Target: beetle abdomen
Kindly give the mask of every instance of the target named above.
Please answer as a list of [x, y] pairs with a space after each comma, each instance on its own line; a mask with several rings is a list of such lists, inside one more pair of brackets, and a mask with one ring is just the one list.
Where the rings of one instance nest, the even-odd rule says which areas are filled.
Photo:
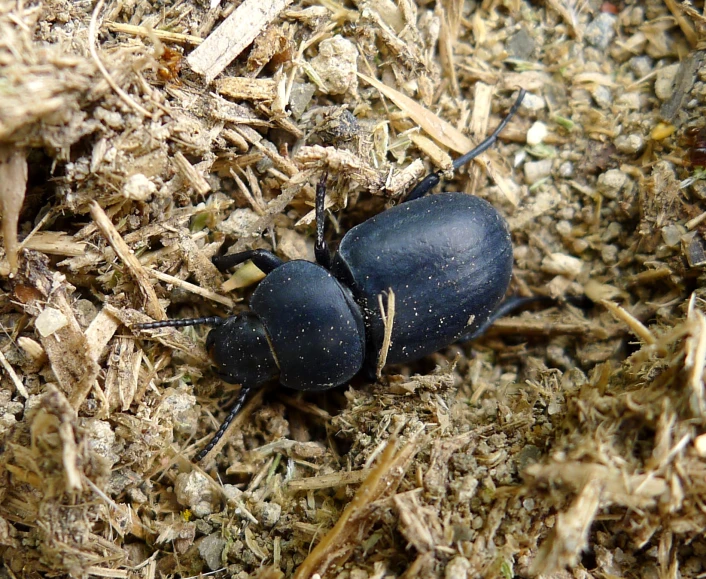
[[424, 197], [399, 205], [374, 217], [350, 230], [342, 240], [332, 268], [334, 275], [350, 286], [363, 311], [369, 339], [369, 357], [378, 357], [384, 330], [378, 304], [378, 295], [392, 289], [395, 295], [395, 313], [392, 332], [392, 341], [387, 357], [387, 363], [401, 363], [417, 359], [439, 350], [471, 332], [489, 317], [506, 292], [512, 272], [512, 248], [507, 223], [491, 205], [480, 198], [460, 193], [443, 193]]
[[287, 387], [299, 390], [325, 390], [344, 383], [354, 376], [361, 368], [365, 355], [365, 331], [362, 315], [359, 308], [348, 291], [328, 272], [320, 266], [310, 262], [297, 260], [285, 263], [270, 272], [253, 293], [250, 303], [251, 308], [262, 320], [280, 369], [280, 382]]

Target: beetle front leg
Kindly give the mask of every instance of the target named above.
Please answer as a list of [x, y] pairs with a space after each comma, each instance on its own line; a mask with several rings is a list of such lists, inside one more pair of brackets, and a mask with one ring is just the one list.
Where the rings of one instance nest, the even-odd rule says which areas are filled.
[[325, 231], [325, 205], [327, 170], [322, 176], [316, 188], [316, 199], [315, 203], [316, 215], [316, 229], [315, 256], [317, 263], [329, 271], [331, 265], [331, 255], [327, 244], [324, 237]]
[[224, 271], [236, 265], [241, 264], [250, 259], [263, 273], [267, 274], [276, 268], [282, 265], [283, 261], [271, 252], [263, 249], [257, 249], [255, 250], [248, 250], [228, 255], [212, 257], [212, 262], [220, 271]]

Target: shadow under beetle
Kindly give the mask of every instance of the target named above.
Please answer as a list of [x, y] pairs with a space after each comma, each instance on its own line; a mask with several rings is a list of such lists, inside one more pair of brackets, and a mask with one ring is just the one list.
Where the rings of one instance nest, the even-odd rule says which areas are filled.
[[[246, 400], [249, 392], [276, 378], [286, 387], [304, 391], [322, 391], [344, 384], [361, 371], [373, 376], [383, 342], [384, 324], [378, 304], [378, 295], [393, 290], [396, 305], [386, 363], [396, 364], [414, 361], [453, 343], [469, 340], [483, 333], [495, 320], [535, 298], [513, 298], [500, 303], [508, 288], [512, 272], [513, 254], [507, 222], [486, 200], [456, 192], [426, 196], [440, 181], [441, 173], [433, 173], [424, 178], [400, 204], [373, 217], [346, 232], [333, 258], [324, 240], [325, 174], [316, 188], [316, 263], [300, 260], [284, 262], [267, 250], [251, 250], [212, 259], [220, 271], [250, 260], [267, 275], [251, 296], [249, 312], [227, 318], [211, 317], [163, 321], [136, 325], [139, 330], [207, 324], [214, 326], [205, 341], [219, 376], [226, 382], [243, 385], [237, 401], [213, 438], [195, 457], [198, 462], [215, 446]], [[523, 101], [525, 90], [520, 90], [519, 96], [496, 130], [474, 149], [453, 162], [454, 171], [491, 147]]]

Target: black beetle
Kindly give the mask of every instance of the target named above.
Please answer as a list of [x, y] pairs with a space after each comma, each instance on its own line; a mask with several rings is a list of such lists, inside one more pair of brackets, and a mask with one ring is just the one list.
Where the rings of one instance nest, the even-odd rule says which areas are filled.
[[[386, 332], [377, 297], [392, 290], [396, 304], [386, 362], [396, 364], [414, 361], [453, 343], [473, 339], [499, 317], [532, 299], [511, 299], [499, 304], [508, 289], [512, 271], [512, 245], [506, 220], [486, 201], [463, 193], [447, 193], [425, 196], [440, 181], [441, 173], [432, 173], [422, 180], [400, 204], [369, 219], [345, 234], [333, 259], [324, 240], [324, 206], [326, 174], [318, 184], [316, 198], [316, 263], [300, 260], [284, 262], [267, 250], [251, 250], [215, 258], [214, 263], [221, 271], [251, 259], [266, 275], [252, 295], [249, 312], [228, 318], [212, 317], [164, 321], [137, 325], [140, 330], [206, 324], [216, 326], [208, 334], [206, 344], [219, 374], [225, 381], [243, 385], [232, 411], [207, 446], [195, 457], [198, 462], [212, 449], [242, 406], [249, 392], [278, 377], [283, 386], [302, 391], [322, 391], [344, 384], [362, 370], [370, 376], [374, 372]], [[519, 107], [526, 92], [522, 89], [511, 109], [495, 131], [477, 147], [452, 163], [455, 170], [490, 147]]]

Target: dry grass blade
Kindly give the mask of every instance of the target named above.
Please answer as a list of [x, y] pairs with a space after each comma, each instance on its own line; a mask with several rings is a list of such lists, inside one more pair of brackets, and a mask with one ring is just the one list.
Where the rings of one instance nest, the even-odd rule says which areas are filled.
[[365, 480], [334, 526], [319, 543], [299, 567], [294, 575], [294, 579], [306, 579], [316, 574], [323, 576], [332, 565], [340, 565], [348, 556], [352, 549], [372, 523], [369, 510], [371, 503], [391, 494], [395, 491], [410, 461], [419, 449], [418, 434], [411, 437], [399, 451], [396, 450], [396, 437], [390, 438], [376, 465]]
[[151, 284], [148, 274], [123, 239], [102, 208], [94, 201], [91, 205], [90, 211], [94, 221], [134, 278], [140, 292], [145, 300], [145, 309], [150, 316], [157, 320], [164, 320], [166, 315]]
[[26, 399], [29, 397], [29, 393], [15, 371], [9, 363], [4, 355], [0, 349], [0, 363], [7, 373], [11, 380], [17, 391], [22, 397]]
[[653, 333], [648, 328], [622, 307], [607, 300], [601, 300], [601, 304], [605, 306], [616, 319], [627, 324], [631, 331], [648, 345], [655, 345], [657, 340]]
[[686, 18], [681, 5], [674, 0], [663, 0], [672, 14], [687, 40], [692, 49], [696, 48], [699, 40], [699, 36], [692, 22], [691, 22]]
[[566, 512], [558, 514], [556, 524], [551, 535], [542, 545], [532, 565], [531, 570], [531, 575], [550, 575], [575, 564], [580, 553], [586, 548], [590, 527], [595, 518], [600, 502], [603, 484], [600, 480], [589, 480], [571, 506]]
[[386, 307], [383, 303], [383, 294], [378, 295], [378, 302], [384, 326], [384, 330], [383, 341], [380, 352], [376, 369], [376, 374], [378, 379], [381, 377], [383, 368], [385, 367], [390, 346], [395, 314], [395, 295], [390, 287], [387, 292], [387, 302]]
[[147, 27], [115, 22], [107, 22], [106, 26], [110, 31], [128, 34], [146, 38], [156, 38], [165, 42], [195, 46], [201, 45], [203, 39], [194, 35], [182, 34], [164, 30], [155, 29]]
[[358, 76], [376, 88], [385, 96], [391, 100], [428, 134], [439, 143], [461, 154], [465, 153], [472, 149], [474, 145], [466, 136], [454, 127], [407, 96], [377, 80], [359, 72]]

